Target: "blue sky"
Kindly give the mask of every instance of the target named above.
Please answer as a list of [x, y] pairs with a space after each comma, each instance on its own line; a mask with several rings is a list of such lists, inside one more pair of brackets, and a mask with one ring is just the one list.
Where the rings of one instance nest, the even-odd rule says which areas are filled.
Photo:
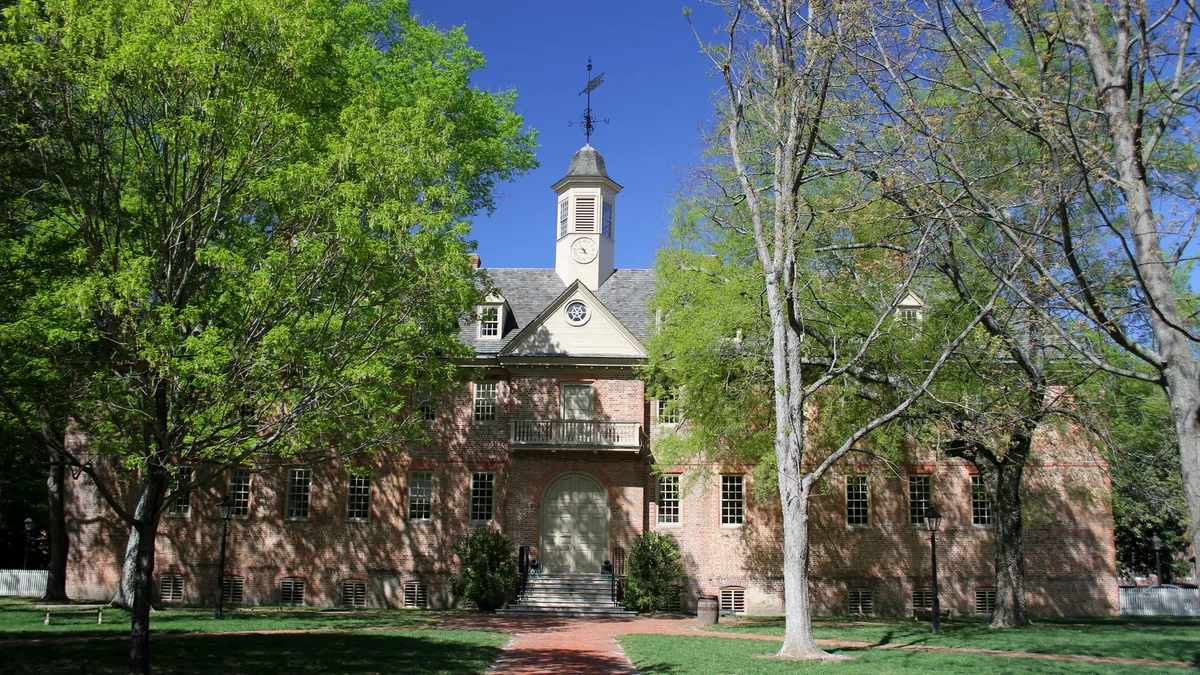
[[[665, 240], [671, 196], [686, 168], [694, 164], [702, 127], [711, 117], [712, 94], [719, 81], [709, 77], [708, 59], [701, 52], [682, 11], [685, 2], [673, 0], [615, 1], [605, 3], [507, 2], [473, 0], [412, 0], [412, 10], [422, 21], [444, 29], [463, 25], [471, 45], [482, 53], [489, 64], [475, 76], [475, 85], [487, 90], [516, 89], [517, 109], [537, 132], [540, 168], [500, 187], [499, 206], [491, 216], [482, 214], [475, 218], [473, 232], [485, 267], [554, 267], [556, 198], [550, 186], [565, 174], [571, 156], [584, 144], [583, 131], [566, 123], [582, 116], [586, 98], [578, 95], [586, 83], [588, 57], [593, 58], [593, 76], [604, 73], [604, 82], [592, 96], [596, 116], [611, 120], [592, 136], [592, 145], [604, 156], [610, 176], [625, 188], [617, 198], [616, 267], [624, 268], [652, 267], [655, 249]], [[720, 12], [692, 1], [693, 19], [707, 37], [720, 22]]]

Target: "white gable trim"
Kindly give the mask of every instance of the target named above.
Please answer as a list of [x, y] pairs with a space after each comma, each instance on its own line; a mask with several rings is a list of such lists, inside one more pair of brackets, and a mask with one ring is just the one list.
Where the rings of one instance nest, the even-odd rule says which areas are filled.
[[[622, 350], [610, 354], [616, 356], [631, 356], [644, 357], [648, 356], [644, 347], [637, 339], [596, 297], [579, 279], [566, 288], [562, 294], [516, 335], [509, 342], [497, 355], [501, 356], [518, 355], [535, 337], [543, 333], [547, 325], [563, 308], [570, 300], [579, 299], [585, 302], [593, 315], [585, 325], [571, 328], [571, 330], [586, 331], [595, 330], [598, 318], [610, 324], [616, 333], [615, 338]], [[570, 356], [570, 352], [563, 352], [563, 356]]]

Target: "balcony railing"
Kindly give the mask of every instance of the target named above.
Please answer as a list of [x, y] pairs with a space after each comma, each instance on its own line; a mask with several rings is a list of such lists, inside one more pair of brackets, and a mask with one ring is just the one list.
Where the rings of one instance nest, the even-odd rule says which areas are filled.
[[598, 447], [639, 449], [641, 444], [641, 424], [637, 422], [586, 420], [521, 420], [510, 422], [510, 445], [570, 447]]

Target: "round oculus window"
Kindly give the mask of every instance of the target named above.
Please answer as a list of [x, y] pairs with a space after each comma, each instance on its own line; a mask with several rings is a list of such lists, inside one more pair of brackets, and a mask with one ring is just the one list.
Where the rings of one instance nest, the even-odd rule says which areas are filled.
[[577, 326], [582, 325], [587, 322], [590, 316], [589, 310], [587, 306], [584, 302], [576, 300], [569, 303], [565, 309], [565, 314], [568, 322], [573, 325]]

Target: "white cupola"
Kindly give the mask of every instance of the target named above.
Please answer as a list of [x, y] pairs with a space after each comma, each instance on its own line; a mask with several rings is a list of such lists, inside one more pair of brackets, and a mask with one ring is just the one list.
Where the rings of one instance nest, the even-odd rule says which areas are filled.
[[615, 197], [623, 188], [608, 177], [602, 156], [588, 144], [574, 154], [566, 175], [552, 186], [558, 197], [556, 213], [556, 272], [566, 285], [580, 279], [589, 290], [596, 291], [614, 271]]

